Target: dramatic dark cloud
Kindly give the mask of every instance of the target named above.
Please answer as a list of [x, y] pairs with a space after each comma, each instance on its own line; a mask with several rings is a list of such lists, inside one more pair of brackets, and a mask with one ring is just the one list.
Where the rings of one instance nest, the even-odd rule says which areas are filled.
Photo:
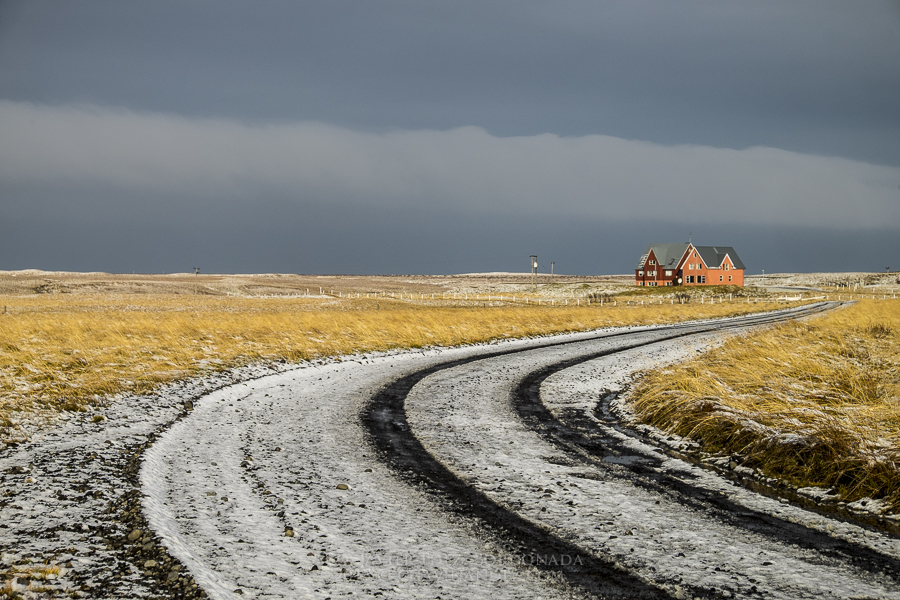
[[699, 146], [666, 146], [605, 136], [561, 137], [551, 134], [499, 138], [473, 126], [446, 131], [425, 130], [366, 133], [315, 123], [249, 126], [230, 121], [184, 118], [87, 107], [58, 109], [0, 101], [0, 161], [3, 181], [22, 186], [90, 190], [98, 199], [109, 198], [118, 206], [135, 194], [183, 197], [210, 210], [254, 210], [255, 198], [272, 194], [296, 198], [298, 205], [313, 197], [318, 204], [346, 203], [374, 207], [427, 210], [449, 208], [474, 214], [492, 212], [543, 217], [550, 214], [624, 220], [639, 212], [652, 217], [720, 224], [876, 227], [884, 223], [900, 223], [900, 209], [895, 182], [900, 181], [900, 167], [875, 166], [856, 161], [763, 148], [736, 150]]
[[434, 272], [521, 269], [521, 257], [545, 248], [567, 272], [627, 272], [648, 242], [683, 241], [690, 232], [699, 243], [738, 245], [751, 271], [872, 269], [900, 250], [900, 9], [893, 2], [586, 2], [229, 2], [28, 2], [0, 2], [0, 228], [0, 267], [172, 271], [202, 261], [220, 271]]

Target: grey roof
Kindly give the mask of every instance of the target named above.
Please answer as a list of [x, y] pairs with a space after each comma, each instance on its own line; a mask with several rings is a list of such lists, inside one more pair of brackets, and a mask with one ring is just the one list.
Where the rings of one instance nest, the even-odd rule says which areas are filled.
[[[635, 269], [643, 269], [651, 250], [656, 257], [659, 266], [664, 269], [672, 269], [676, 267], [689, 246], [686, 242], [679, 244], [650, 244]], [[720, 266], [726, 255], [730, 257], [736, 269], [746, 269], [733, 247], [693, 246], [707, 267], [714, 268]]]
[[707, 267], [715, 268], [722, 264], [727, 254], [730, 257], [736, 269], [745, 269], [744, 265], [733, 248], [729, 247], [694, 246]]
[[652, 250], [661, 268], [675, 268], [688, 247], [687, 243], [682, 244], [652, 244], [648, 246], [646, 251], [636, 269], [644, 269], [644, 263]]

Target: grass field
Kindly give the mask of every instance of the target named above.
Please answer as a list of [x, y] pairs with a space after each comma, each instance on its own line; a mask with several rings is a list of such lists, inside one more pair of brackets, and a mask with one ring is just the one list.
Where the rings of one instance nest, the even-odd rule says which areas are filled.
[[252, 362], [278, 360], [297, 361], [360, 352], [428, 346], [449, 346], [506, 338], [585, 330], [608, 326], [674, 322], [688, 319], [718, 317], [777, 308], [769, 303], [642, 304], [638, 301], [573, 306], [558, 299], [553, 306], [526, 304], [520, 295], [517, 302], [476, 299], [462, 295], [452, 302], [381, 298], [308, 298], [286, 297], [255, 298], [215, 295], [83, 293], [74, 294], [0, 295], [0, 352], [0, 438], [15, 439], [17, 415], [85, 409], [121, 392], [144, 393], [165, 382]]
[[900, 300], [862, 300], [851, 306], [814, 319], [784, 324], [766, 331], [734, 339], [694, 361], [646, 374], [632, 396], [638, 419], [666, 431], [697, 440], [705, 452], [735, 456], [747, 466], [800, 487], [820, 486], [849, 502], [871, 497], [895, 512], [900, 508], [900, 311]]

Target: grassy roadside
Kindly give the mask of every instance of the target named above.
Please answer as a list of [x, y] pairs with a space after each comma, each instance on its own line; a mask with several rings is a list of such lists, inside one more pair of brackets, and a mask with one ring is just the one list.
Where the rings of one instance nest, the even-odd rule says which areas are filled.
[[818, 486], [849, 502], [871, 497], [893, 512], [900, 508], [900, 300], [864, 301], [804, 322], [787, 323], [760, 333], [739, 337], [691, 362], [647, 373], [635, 390], [632, 400], [637, 418], [660, 429], [699, 441], [704, 452], [740, 457], [744, 465], [799, 487]]
[[506, 338], [584, 330], [609, 326], [675, 322], [689, 319], [721, 317], [777, 308], [777, 304], [728, 303], [596, 306], [541, 306], [518, 304], [491, 306], [485, 303], [451, 306], [385, 299], [283, 298], [249, 298], [213, 296], [96, 294], [0, 296], [0, 304], [8, 311], [0, 315], [0, 440], [14, 437], [16, 417], [21, 414], [84, 409], [120, 392], [142, 393], [169, 381], [262, 360], [299, 360], [404, 347], [449, 346]]

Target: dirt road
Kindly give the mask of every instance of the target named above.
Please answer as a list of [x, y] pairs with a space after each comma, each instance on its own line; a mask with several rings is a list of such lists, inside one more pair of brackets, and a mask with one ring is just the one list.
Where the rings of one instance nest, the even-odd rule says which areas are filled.
[[467, 347], [349, 357], [344, 360], [248, 369], [170, 386], [151, 397], [123, 398], [106, 410], [103, 421], [73, 414], [68, 422], [0, 455], [0, 565], [12, 591], [28, 599], [67, 594], [79, 597], [294, 598], [380, 597], [391, 598], [900, 598], [900, 544], [894, 537], [750, 492], [728, 479], [666, 455], [656, 445], [621, 426], [611, 405], [636, 371], [690, 356], [720, 341], [724, 328], [735, 332], [769, 317], [749, 317], [719, 322], [605, 331]]
[[[210, 597], [345, 597], [362, 595], [401, 598], [663, 597], [900, 598], [900, 545], [894, 538], [754, 494], [714, 474], [660, 453], [654, 446], [624, 434], [602, 414], [603, 399], [624, 386], [633, 371], [682, 358], [715, 342], [720, 325], [697, 324], [504, 343], [492, 346], [370, 357], [296, 370], [229, 387], [204, 397], [191, 416], [168, 429], [145, 455], [141, 478], [149, 522]], [[752, 318], [732, 320], [729, 327], [750, 325]]]

